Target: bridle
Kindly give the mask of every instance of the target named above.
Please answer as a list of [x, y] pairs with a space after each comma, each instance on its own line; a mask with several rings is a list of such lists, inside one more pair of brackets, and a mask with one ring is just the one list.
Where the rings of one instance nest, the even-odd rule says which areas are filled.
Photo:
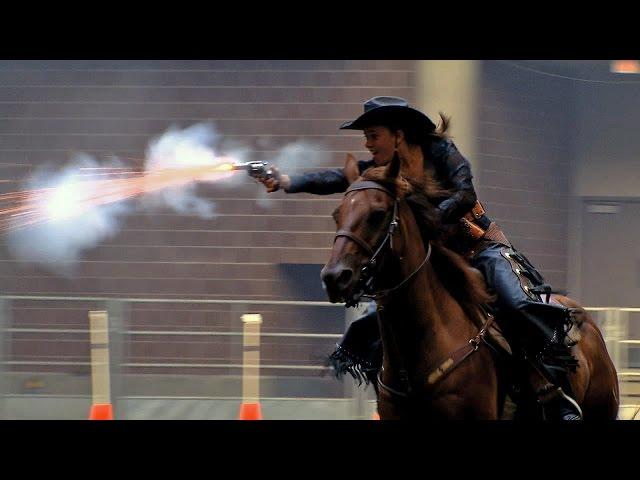
[[361, 181], [352, 184], [345, 192], [345, 197], [352, 192], [363, 190], [376, 190], [384, 192], [392, 198], [394, 202], [392, 218], [387, 228], [387, 232], [382, 241], [375, 251], [363, 240], [353, 232], [341, 229], [335, 233], [334, 242], [340, 237], [346, 237], [355, 243], [365, 251], [369, 257], [369, 261], [361, 269], [358, 284], [354, 290], [354, 295], [345, 302], [346, 307], [356, 306], [361, 298], [379, 299], [400, 288], [412, 279], [419, 272], [429, 259], [432, 251], [431, 243], [428, 244], [428, 250], [425, 258], [415, 270], [397, 285], [389, 289], [374, 291], [375, 275], [381, 254], [387, 243], [393, 251], [393, 236], [398, 226], [399, 201], [393, 193], [378, 183], [371, 181]]

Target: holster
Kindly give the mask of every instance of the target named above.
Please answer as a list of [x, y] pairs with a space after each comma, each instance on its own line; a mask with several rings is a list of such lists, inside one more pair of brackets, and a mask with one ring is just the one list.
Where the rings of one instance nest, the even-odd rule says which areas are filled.
[[486, 232], [478, 223], [478, 219], [479, 221], [486, 212], [480, 202], [476, 200], [476, 203], [470, 212], [468, 212], [459, 220], [464, 233], [468, 236], [476, 240], [478, 240], [484, 237]]
[[489, 220], [481, 203], [478, 200], [472, 209], [460, 219], [459, 223], [464, 236], [467, 240], [469, 247], [466, 253], [468, 257], [471, 257], [483, 249], [487, 241], [499, 243], [511, 247], [510, 243], [502, 231], [495, 222]]

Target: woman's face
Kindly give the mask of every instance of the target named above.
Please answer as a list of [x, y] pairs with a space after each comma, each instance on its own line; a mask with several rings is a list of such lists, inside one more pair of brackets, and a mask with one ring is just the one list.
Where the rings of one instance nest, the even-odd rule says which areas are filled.
[[388, 128], [383, 126], [375, 126], [373, 127], [364, 128], [365, 144], [365, 148], [369, 150], [376, 165], [384, 165], [391, 161], [396, 147], [396, 143], [400, 138]]

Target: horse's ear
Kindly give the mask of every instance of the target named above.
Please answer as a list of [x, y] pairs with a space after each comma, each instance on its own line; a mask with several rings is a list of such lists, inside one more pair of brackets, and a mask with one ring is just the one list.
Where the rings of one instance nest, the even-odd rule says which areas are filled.
[[345, 165], [343, 170], [346, 177], [349, 183], [350, 184], [354, 182], [359, 176], [359, 171], [357, 162], [354, 156], [349, 152], [346, 157]]
[[398, 177], [400, 171], [401, 163], [399, 156], [396, 153], [391, 161], [386, 168], [385, 173], [385, 178], [392, 180]]

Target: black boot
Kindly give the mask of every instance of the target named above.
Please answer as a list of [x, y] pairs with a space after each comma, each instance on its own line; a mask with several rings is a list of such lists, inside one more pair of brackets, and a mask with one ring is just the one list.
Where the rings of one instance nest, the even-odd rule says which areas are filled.
[[[549, 383], [543, 387], [537, 392], [538, 402], [542, 404], [544, 419], [554, 421], [582, 420], [582, 411], [575, 398], [568, 376], [568, 369], [567, 367], [573, 363], [562, 362], [558, 362], [558, 357], [572, 356], [566, 348], [566, 355], [557, 355], [551, 363], [549, 355], [550, 349], [546, 349], [545, 361], [537, 363]], [[557, 363], [565, 363], [561, 366]], [[575, 368], [568, 367], [574, 371]]]
[[543, 407], [543, 414], [546, 420], [558, 421], [577, 420], [583, 420], [581, 409], [576, 400], [568, 376], [570, 371], [575, 372], [579, 365], [578, 361], [573, 355], [570, 347], [580, 340], [580, 334], [575, 321], [575, 316], [579, 309], [565, 308], [565, 318], [562, 325], [557, 325], [551, 338], [546, 342], [544, 348], [535, 356], [541, 372], [549, 383], [537, 392], [539, 401]]

